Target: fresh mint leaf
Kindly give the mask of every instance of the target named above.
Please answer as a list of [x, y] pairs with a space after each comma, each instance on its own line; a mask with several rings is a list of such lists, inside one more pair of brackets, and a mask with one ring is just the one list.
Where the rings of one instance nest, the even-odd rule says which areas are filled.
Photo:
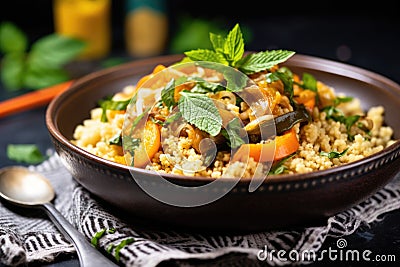
[[268, 79], [272, 81], [276, 81], [277, 78], [282, 81], [282, 82], [284, 86], [284, 91], [291, 103], [294, 103], [293, 99], [294, 95], [293, 84], [293, 77], [287, 72], [283, 72], [278, 71], [268, 74]]
[[237, 92], [242, 91], [243, 88], [247, 85], [248, 77], [243, 74], [235, 69], [231, 69], [233, 70], [226, 71], [223, 73], [224, 77], [227, 82], [226, 89], [229, 91], [233, 92]]
[[237, 62], [242, 59], [242, 57], [244, 53], [244, 41], [242, 33], [240, 29], [239, 24], [236, 24], [233, 29], [229, 32], [225, 40], [223, 49], [226, 60], [228, 61], [230, 66], [235, 66], [236, 62]]
[[27, 88], [34, 89], [39, 89], [47, 87], [56, 84], [69, 80], [69, 75], [64, 69], [60, 68], [29, 68], [29, 66], [24, 74], [24, 79], [23, 86]]
[[223, 53], [224, 49], [225, 39], [224, 37], [218, 34], [212, 33], [210, 31], [209, 37], [213, 47], [214, 51], [216, 51], [218, 53]]
[[17, 90], [23, 86], [24, 82], [25, 57], [25, 53], [14, 52], [6, 54], [2, 60], [1, 80], [7, 90]]
[[228, 63], [221, 54], [218, 53], [214, 51], [206, 49], [196, 49], [198, 50], [193, 50], [185, 52], [185, 55], [194, 61], [207, 61], [221, 63], [227, 65], [228, 65]]
[[181, 92], [181, 96], [178, 102], [179, 111], [181, 112], [184, 119], [188, 122], [192, 124], [201, 130], [206, 132], [213, 136], [215, 136], [220, 132], [222, 123], [222, 119], [214, 103], [210, 98], [203, 94], [187, 92]]
[[7, 157], [12, 160], [19, 162], [30, 164], [34, 164], [41, 163], [45, 158], [45, 156], [43, 155], [35, 144], [9, 144], [7, 147]]
[[162, 90], [161, 93], [161, 99], [164, 104], [169, 108], [170, 108], [177, 104], [176, 103], [174, 98], [175, 86], [175, 80], [173, 79], [171, 79]]
[[246, 74], [251, 74], [262, 71], [270, 69], [272, 67], [285, 61], [291, 57], [295, 54], [295, 52], [286, 50], [269, 50], [271, 51], [266, 51], [255, 53], [250, 54], [240, 60], [237, 64], [237, 68]]
[[29, 66], [34, 69], [37, 68], [59, 68], [79, 55], [79, 54], [85, 46], [85, 42], [80, 40], [56, 34], [52, 34], [41, 38], [33, 44], [31, 51], [29, 54], [28, 61]]
[[27, 48], [28, 44], [28, 40], [27, 37], [24, 32], [21, 31], [17, 26], [10, 22], [4, 22], [0, 24], [0, 52], [6, 53], [21, 52], [25, 52]]
[[239, 119], [235, 118], [228, 122], [226, 130], [221, 131], [222, 134], [228, 141], [229, 146], [234, 149], [240, 147], [241, 145], [246, 143], [242, 137], [241, 136], [241, 131], [243, 130], [243, 126], [241, 125]]
[[317, 82], [316, 78], [312, 75], [308, 73], [303, 73], [302, 77], [303, 87], [305, 89], [307, 89], [317, 93]]
[[196, 84], [190, 91], [194, 93], [207, 93], [211, 92], [214, 93], [216, 92], [225, 90], [225, 88], [220, 84], [207, 81], [202, 78], [198, 77], [192, 77], [188, 80], [196, 82]]

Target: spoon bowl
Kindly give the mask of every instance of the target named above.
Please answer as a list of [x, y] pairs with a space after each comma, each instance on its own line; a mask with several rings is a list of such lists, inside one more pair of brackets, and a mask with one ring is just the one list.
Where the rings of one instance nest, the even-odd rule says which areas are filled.
[[22, 167], [9, 167], [2, 170], [0, 176], [0, 193], [2, 197], [12, 202], [22, 205], [30, 206], [34, 205], [38, 205], [50, 202], [55, 197], [55, 193], [52, 186], [49, 182], [44, 176], [39, 173], [33, 172], [26, 168]]
[[51, 184], [42, 174], [32, 171], [24, 167], [12, 166], [6, 167], [0, 170], [0, 196], [9, 202], [21, 206], [42, 208], [61, 232], [75, 245], [80, 262], [80, 266], [91, 266], [95, 267], [102, 266], [118, 266], [102, 254], [89, 243], [84, 236], [73, 227], [62, 215], [51, 202], [56, 195]]

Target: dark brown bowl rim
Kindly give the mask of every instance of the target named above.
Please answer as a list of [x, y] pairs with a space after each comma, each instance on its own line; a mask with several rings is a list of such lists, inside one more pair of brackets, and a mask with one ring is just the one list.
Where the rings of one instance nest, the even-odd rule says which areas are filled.
[[[157, 58], [157, 64], [179, 61], [183, 56], [179, 54], [174, 55], [167, 55], [134, 61], [94, 72], [86, 75], [74, 81], [70, 88], [57, 96], [50, 102], [46, 110], [45, 119], [49, 133], [59, 142], [72, 151], [83, 156], [87, 159], [109, 168], [125, 172], [133, 171], [139, 174], [150, 175], [155, 175], [154, 171], [131, 167], [108, 160], [95, 155], [71, 143], [59, 130], [55, 122], [58, 108], [60, 103], [78, 90], [85, 84], [100, 76], [106, 75], [128, 67], [131, 68], [153, 64]], [[400, 85], [384, 76], [368, 70], [355, 66], [318, 57], [307, 55], [297, 54], [289, 59], [292, 66], [307, 68], [318, 70], [318, 66], [324, 65], [324, 72], [334, 71], [334, 75], [340, 75], [370, 83], [373, 81], [386, 85], [383, 89], [387, 86], [391, 88], [390, 93], [400, 96]], [[393, 144], [378, 152], [366, 157], [353, 162], [323, 170], [319, 170], [307, 173], [290, 174], [270, 175], [263, 181], [270, 183], [298, 182], [332, 175], [339, 171], [344, 172], [356, 169], [362, 166], [386, 157], [396, 151], [400, 151], [400, 143], [398, 140]], [[197, 176], [196, 177], [171, 174], [160, 174], [165, 178], [178, 181], [186, 182], [211, 182], [218, 178], [203, 177]], [[238, 182], [248, 184], [250, 179], [243, 179]], [[224, 178], [227, 182], [231, 178]], [[349, 72], [354, 75], [349, 77]]]

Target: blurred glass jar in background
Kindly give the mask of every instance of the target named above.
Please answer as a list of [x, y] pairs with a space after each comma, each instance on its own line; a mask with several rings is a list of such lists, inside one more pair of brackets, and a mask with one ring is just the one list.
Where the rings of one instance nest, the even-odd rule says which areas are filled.
[[53, 8], [55, 32], [63, 35], [80, 39], [88, 43], [85, 49], [80, 55], [79, 59], [97, 59], [105, 57], [109, 54], [111, 47], [111, 0], [53, 0]]
[[135, 57], [140, 57], [155, 56], [163, 53], [166, 46], [168, 31], [168, 19], [166, 9], [167, 0], [126, 0], [125, 33], [126, 48], [129, 54]]

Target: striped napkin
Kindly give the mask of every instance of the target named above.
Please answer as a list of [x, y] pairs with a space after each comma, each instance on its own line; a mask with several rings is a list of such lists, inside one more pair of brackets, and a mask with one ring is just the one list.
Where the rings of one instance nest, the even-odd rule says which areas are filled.
[[[121, 266], [155, 266], [165, 261], [184, 262], [189, 266], [188, 262], [194, 262], [208, 266], [212, 262], [214, 266], [233, 266], [256, 265], [261, 262], [273, 265], [293, 265], [293, 260], [282, 261], [273, 251], [296, 251], [300, 256], [304, 252], [318, 252], [328, 237], [340, 238], [352, 234], [361, 226], [367, 225], [377, 220], [379, 216], [387, 212], [400, 208], [400, 175], [373, 196], [362, 203], [346, 211], [329, 218], [324, 226], [307, 228], [295, 231], [269, 231], [246, 235], [211, 235], [187, 233], [176, 230], [166, 230], [139, 228], [113, 216], [83, 188], [75, 182], [56, 154], [42, 164], [29, 167], [44, 174], [54, 186], [57, 196], [54, 203], [57, 209], [90, 241], [96, 236], [97, 246], [104, 254], [108, 254]], [[14, 266], [30, 263], [42, 264], [55, 262], [61, 258], [76, 253], [73, 246], [41, 211], [20, 209], [3, 202], [0, 203], [0, 259], [3, 265]], [[304, 258], [296, 258], [295, 263], [310, 263], [310, 259]]]

